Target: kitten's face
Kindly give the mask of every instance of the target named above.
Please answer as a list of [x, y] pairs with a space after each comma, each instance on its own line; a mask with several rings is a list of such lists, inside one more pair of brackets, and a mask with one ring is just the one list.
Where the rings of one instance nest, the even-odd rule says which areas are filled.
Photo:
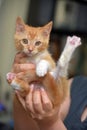
[[25, 24], [24, 23], [20, 17], [18, 17], [16, 22], [16, 26], [15, 41], [16, 49], [19, 51], [23, 52], [29, 56], [32, 56], [37, 54], [45, 50], [46, 49], [47, 49], [49, 41], [49, 38], [52, 27], [52, 22], [51, 22], [46, 25], [42, 27], [32, 27]]

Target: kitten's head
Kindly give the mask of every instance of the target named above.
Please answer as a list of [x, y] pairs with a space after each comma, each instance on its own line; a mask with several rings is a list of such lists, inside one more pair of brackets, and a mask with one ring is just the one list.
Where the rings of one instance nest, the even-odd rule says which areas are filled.
[[44, 26], [42, 27], [34, 27], [26, 25], [20, 17], [18, 17], [16, 21], [16, 28], [15, 37], [15, 41], [16, 49], [19, 51], [23, 52], [29, 56], [35, 55], [38, 54], [38, 53], [43, 51], [48, 48], [50, 34], [52, 27], [52, 22], [50, 22]]

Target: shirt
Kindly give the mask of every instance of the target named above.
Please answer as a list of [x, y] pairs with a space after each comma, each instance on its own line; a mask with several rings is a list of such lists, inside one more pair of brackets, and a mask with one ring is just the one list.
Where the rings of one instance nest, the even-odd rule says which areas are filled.
[[64, 123], [67, 128], [67, 130], [87, 130], [87, 119], [82, 122], [81, 121], [81, 116], [85, 108], [86, 106], [87, 108], [87, 77], [83, 76], [76, 76], [73, 81], [71, 87], [71, 103], [70, 107], [69, 112], [65, 120], [64, 119]]

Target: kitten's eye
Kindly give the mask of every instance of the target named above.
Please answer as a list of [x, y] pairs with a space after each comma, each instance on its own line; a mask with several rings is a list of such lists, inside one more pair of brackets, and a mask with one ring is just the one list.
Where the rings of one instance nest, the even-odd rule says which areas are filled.
[[37, 46], [41, 44], [41, 41], [38, 41], [34, 44]]
[[22, 41], [24, 44], [28, 44], [28, 40], [26, 39], [22, 39]]

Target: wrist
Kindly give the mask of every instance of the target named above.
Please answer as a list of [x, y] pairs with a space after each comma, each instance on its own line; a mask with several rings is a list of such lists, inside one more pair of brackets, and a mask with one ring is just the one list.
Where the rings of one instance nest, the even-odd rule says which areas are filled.
[[64, 124], [62, 120], [58, 118], [56, 120], [52, 120], [41, 122], [43, 121], [39, 121], [38, 123], [38, 127], [39, 125], [40, 130], [67, 130], [67, 129]]
[[67, 130], [65, 126], [64, 125], [63, 121], [58, 117], [58, 115], [54, 116], [53, 118], [53, 116], [49, 118], [48, 117], [45, 119], [41, 120], [37, 120], [37, 123], [40, 129], [41, 130]]
[[58, 115], [56, 113], [56, 115], [43, 118], [44, 119], [37, 119], [37, 123], [42, 126], [49, 125], [51, 125], [55, 123], [58, 119]]
[[41, 130], [51, 130], [53, 128], [51, 127], [55, 127], [54, 126], [58, 120], [59, 119], [53, 117], [49, 119], [47, 118], [42, 120], [38, 120], [37, 123], [40, 129]]

